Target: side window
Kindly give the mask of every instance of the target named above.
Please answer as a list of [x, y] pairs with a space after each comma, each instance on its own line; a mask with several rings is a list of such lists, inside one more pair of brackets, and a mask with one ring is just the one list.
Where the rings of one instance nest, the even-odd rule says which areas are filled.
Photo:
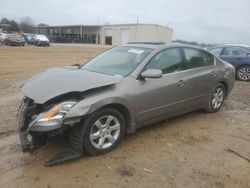
[[213, 55], [210, 54], [203, 50], [191, 48], [183, 48], [184, 50], [185, 55], [187, 64], [187, 68], [189, 69], [201, 67], [211, 65], [215, 64], [214, 63], [214, 59]]
[[162, 70], [163, 74], [165, 74], [175, 72], [181, 70], [181, 61], [182, 61], [180, 53], [179, 48], [172, 48], [164, 50], [156, 55], [150, 60], [146, 66], [146, 70], [149, 69], [158, 69]]
[[247, 56], [248, 54], [249, 53], [239, 48], [231, 47], [227, 47], [227, 49], [226, 47], [224, 51], [223, 49], [222, 55], [233, 56]]
[[210, 51], [210, 52], [217, 56], [219, 56], [223, 48], [213, 48], [208, 50]]

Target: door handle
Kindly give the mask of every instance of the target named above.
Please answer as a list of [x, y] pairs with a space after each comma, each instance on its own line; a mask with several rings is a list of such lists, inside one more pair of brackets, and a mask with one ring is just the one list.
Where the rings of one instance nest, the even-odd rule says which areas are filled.
[[177, 85], [182, 87], [183, 86], [184, 86], [186, 82], [183, 80], [179, 80], [177, 83]]
[[213, 77], [216, 77], [218, 75], [214, 72], [216, 71], [212, 71], [211, 73], [210, 71], [210, 75]]

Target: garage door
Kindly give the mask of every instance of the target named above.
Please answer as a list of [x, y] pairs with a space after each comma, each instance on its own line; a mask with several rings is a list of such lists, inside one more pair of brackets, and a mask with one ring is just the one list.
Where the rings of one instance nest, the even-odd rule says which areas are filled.
[[130, 29], [126, 28], [122, 29], [121, 30], [121, 44], [127, 44], [125, 43], [129, 42], [130, 38]]

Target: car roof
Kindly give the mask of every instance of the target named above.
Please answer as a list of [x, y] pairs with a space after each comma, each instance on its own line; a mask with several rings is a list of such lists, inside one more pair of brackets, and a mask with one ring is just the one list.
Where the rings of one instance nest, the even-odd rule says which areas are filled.
[[250, 46], [249, 45], [239, 44], [220, 44], [222, 45], [218, 45], [210, 47], [208, 48], [211, 49], [221, 47], [221, 48], [226, 47], [236, 47], [246, 50], [250, 52]]
[[194, 48], [201, 49], [205, 50], [204, 49], [196, 46], [186, 44], [178, 43], [161, 43], [155, 42], [157, 43], [151, 42], [153, 43], [149, 42], [141, 42], [135, 43], [137, 42], [131, 42], [133, 43], [128, 43], [124, 45], [121, 46], [133, 47], [144, 48], [157, 49], [169, 47], [189, 47]]
[[245, 47], [250, 47], [249, 45], [241, 44], [223, 44], [226, 46], [232, 46]]
[[39, 37], [42, 36], [47, 36], [45, 35], [40, 34], [36, 34], [34, 35]]

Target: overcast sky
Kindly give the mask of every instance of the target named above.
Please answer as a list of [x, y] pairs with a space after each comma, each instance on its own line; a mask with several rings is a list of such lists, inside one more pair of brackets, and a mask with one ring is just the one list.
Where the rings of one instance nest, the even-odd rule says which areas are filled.
[[76, 0], [6, 0], [0, 0], [0, 18], [5, 17], [19, 21], [22, 17], [27, 16], [31, 17], [35, 24], [44, 23], [51, 25], [86, 24], [103, 24], [108, 21], [110, 24], [129, 23], [136, 23], [137, 17], [139, 18], [139, 23], [146, 23], [159, 24], [164, 26], [168, 26], [174, 29], [174, 39], [180, 39], [192, 41], [215, 43], [243, 43], [250, 44], [250, 0], [162, 0]]

